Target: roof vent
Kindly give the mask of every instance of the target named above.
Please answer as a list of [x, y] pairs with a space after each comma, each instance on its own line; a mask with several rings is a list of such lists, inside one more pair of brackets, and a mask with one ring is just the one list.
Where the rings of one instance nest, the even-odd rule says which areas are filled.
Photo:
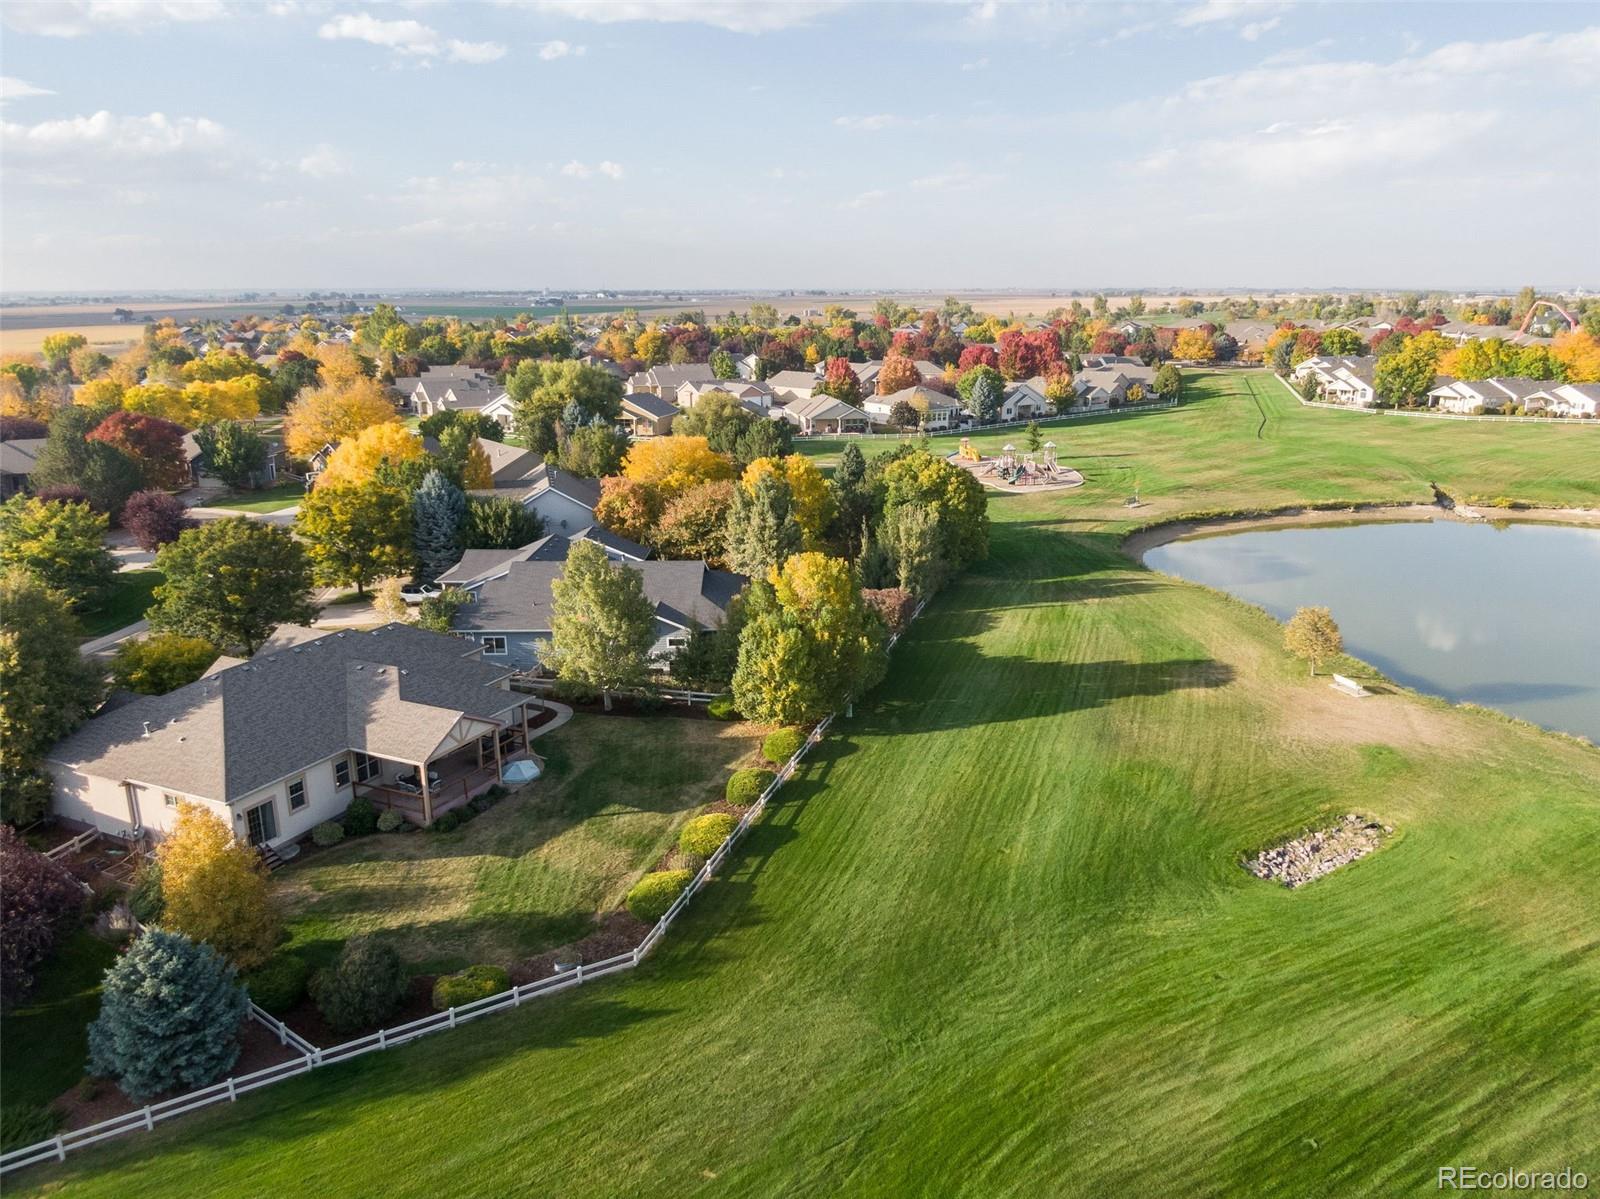
[[354, 669], [357, 671], [364, 671], [364, 664], [358, 664], [360, 663], [354, 665]]
[[151, 734], [151, 726], [149, 721], [143, 721], [143, 737], [148, 738]]

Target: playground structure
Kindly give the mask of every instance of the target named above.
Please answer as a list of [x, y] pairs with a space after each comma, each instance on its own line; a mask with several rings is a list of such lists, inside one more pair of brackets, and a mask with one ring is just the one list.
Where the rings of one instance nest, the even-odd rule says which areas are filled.
[[969, 438], [963, 437], [957, 451], [949, 457], [951, 461], [967, 470], [987, 485], [1003, 490], [1048, 489], [1081, 486], [1084, 480], [1078, 471], [1061, 465], [1057, 460], [1055, 442], [1045, 442], [1038, 451], [1029, 451], [1019, 455], [1014, 445], [1007, 443], [998, 457], [986, 457], [972, 445]]

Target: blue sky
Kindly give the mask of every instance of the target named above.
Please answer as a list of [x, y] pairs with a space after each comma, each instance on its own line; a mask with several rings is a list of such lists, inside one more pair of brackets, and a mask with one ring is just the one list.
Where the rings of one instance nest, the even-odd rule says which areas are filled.
[[1589, 4], [1086, 3], [738, 3], [733, 0], [506, 0], [467, 4], [204, 0], [11, 0], [4, 7], [0, 285], [17, 290], [285, 287], [649, 287], [1500, 286], [1600, 285], [1600, 6]]

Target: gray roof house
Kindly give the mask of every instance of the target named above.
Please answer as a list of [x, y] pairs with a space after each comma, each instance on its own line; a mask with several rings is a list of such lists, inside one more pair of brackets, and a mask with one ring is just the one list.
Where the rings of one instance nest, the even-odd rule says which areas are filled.
[[[551, 639], [551, 583], [563, 575], [565, 562], [536, 559], [510, 562], [502, 574], [487, 579], [475, 588], [473, 600], [456, 611], [453, 628], [479, 645], [486, 661], [504, 663], [518, 671], [532, 672], [542, 669], [543, 654]], [[683, 645], [694, 627], [715, 627], [723, 621], [731, 603], [748, 581], [744, 576], [712, 568], [702, 561], [657, 561], [627, 562], [626, 567], [641, 573], [645, 595], [655, 607], [657, 639], [650, 654], [657, 661], [666, 661]]]
[[674, 396], [683, 382], [710, 382], [715, 380], [715, 373], [707, 362], [672, 365], [659, 365], [635, 374], [628, 380], [627, 389], [631, 392], [647, 392], [664, 397]]
[[43, 437], [0, 442], [0, 500], [8, 499], [20, 492], [28, 490], [31, 475], [36, 465], [38, 454], [47, 441]]
[[179, 802], [193, 802], [220, 815], [239, 837], [266, 848], [290, 843], [339, 813], [359, 794], [424, 825], [498, 781], [505, 760], [526, 753], [526, 697], [509, 690], [507, 668], [484, 661], [477, 646], [405, 625], [391, 624], [369, 632], [327, 632], [284, 627], [249, 660], [220, 665], [196, 682], [161, 696], [142, 696], [90, 720], [50, 750], [44, 765], [53, 779], [57, 815], [116, 835], [160, 834], [171, 829]]
[[594, 513], [601, 497], [600, 485], [596, 480], [574, 475], [547, 465], [528, 453], [537, 464], [524, 473], [519, 473], [526, 460], [520, 460], [495, 473], [495, 488], [471, 491], [470, 495], [514, 498], [541, 518], [546, 533], [559, 534], [570, 538], [587, 537], [601, 542], [612, 555], [642, 560], [649, 556], [649, 550], [606, 530], [597, 523]]

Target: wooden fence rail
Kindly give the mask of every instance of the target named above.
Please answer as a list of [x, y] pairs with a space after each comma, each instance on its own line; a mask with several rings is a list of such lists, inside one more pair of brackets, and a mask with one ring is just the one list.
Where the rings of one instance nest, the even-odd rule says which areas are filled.
[[[638, 966], [666, 934], [670, 926], [712, 877], [783, 785], [796, 773], [804, 757], [823, 739], [836, 716], [831, 714], [816, 725], [794, 754], [776, 771], [775, 776], [638, 946], [630, 951], [538, 980], [325, 1049], [317, 1047], [252, 1002], [248, 1016], [277, 1034], [282, 1045], [293, 1046], [301, 1056], [248, 1074], [236, 1076], [82, 1129], [65, 1132], [51, 1139], [0, 1154], [0, 1175], [49, 1161], [64, 1162], [68, 1153], [135, 1131], [150, 1131], [161, 1121], [217, 1103], [236, 1101], [240, 1095], [326, 1066], [399, 1045], [521, 1004], [527, 1000], [559, 992]], [[911, 621], [922, 615], [926, 599], [913, 611]], [[901, 636], [895, 632], [886, 645], [892, 650]]]

